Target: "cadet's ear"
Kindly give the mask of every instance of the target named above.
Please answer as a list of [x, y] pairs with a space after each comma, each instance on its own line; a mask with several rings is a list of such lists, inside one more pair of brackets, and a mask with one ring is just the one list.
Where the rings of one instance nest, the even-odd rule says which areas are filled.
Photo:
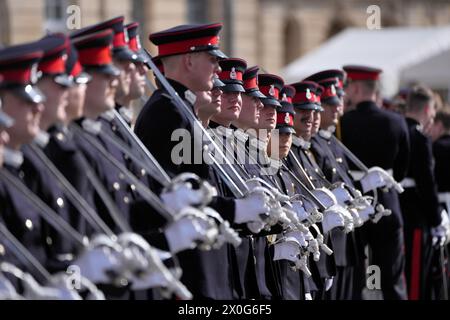
[[186, 70], [191, 71], [194, 65], [194, 55], [189, 53], [188, 54], [184, 54], [182, 60], [183, 58], [183, 64]]

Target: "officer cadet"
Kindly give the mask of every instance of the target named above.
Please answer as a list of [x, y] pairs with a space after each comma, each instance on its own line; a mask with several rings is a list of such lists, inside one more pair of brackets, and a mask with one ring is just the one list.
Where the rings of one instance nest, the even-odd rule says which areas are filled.
[[[347, 173], [349, 169], [344, 152], [334, 141], [329, 139], [327, 132], [333, 131], [338, 122], [339, 116], [339, 109], [342, 105], [342, 100], [338, 95], [339, 81], [337, 77], [329, 78], [321, 78], [324, 76], [329, 76], [329, 72], [321, 72], [308, 77], [308, 79], [314, 78], [324, 89], [320, 97], [322, 108], [319, 133], [315, 134], [312, 139], [312, 149], [319, 165], [328, 181], [332, 183], [343, 182], [350, 183], [350, 187], [354, 188], [353, 180], [349, 177]], [[356, 246], [354, 233], [345, 234], [342, 230], [335, 229], [330, 232], [331, 240], [333, 244], [336, 267], [336, 275], [333, 281], [333, 285], [327, 293], [327, 299], [336, 300], [350, 300], [354, 298], [353, 291], [353, 275], [355, 272], [354, 268], [356, 261]], [[365, 277], [365, 273], [361, 276]]]
[[[21, 146], [32, 141], [37, 135], [39, 131], [39, 123], [43, 110], [43, 102], [45, 97], [35, 85], [37, 78], [37, 64], [43, 53], [41, 49], [34, 42], [0, 49], [0, 76], [2, 80], [0, 86], [0, 98], [3, 106], [3, 110], [14, 122], [6, 131], [9, 137], [4, 149], [2, 170], [7, 170], [22, 180], [28, 179], [23, 170], [24, 158], [20, 150]], [[40, 263], [46, 266], [50, 264], [50, 254], [51, 244], [46, 239], [49, 227], [41, 217], [37, 209], [25, 199], [23, 195], [2, 180], [2, 207], [1, 217], [7, 227], [29, 250]], [[39, 188], [30, 185], [31, 190]]]
[[[292, 137], [292, 144], [291, 151], [288, 157], [289, 166], [299, 177], [303, 177], [298, 167], [299, 163], [303, 168], [305, 173], [316, 188], [321, 187], [328, 184], [325, 176], [319, 166], [315, 157], [311, 150], [311, 141], [314, 118], [314, 112], [319, 110], [320, 97], [321, 91], [320, 87], [317, 83], [310, 81], [303, 81], [297, 83], [291, 84], [295, 89], [295, 95], [292, 100], [294, 108], [296, 112], [294, 118], [294, 128], [297, 134]], [[316, 262], [312, 262], [311, 266], [315, 288], [311, 288], [314, 299], [325, 299], [326, 292], [331, 288], [336, 271], [335, 259], [332, 257], [321, 255], [320, 260]], [[333, 243], [328, 235], [328, 230], [324, 230], [325, 243], [339, 255], [339, 251], [340, 247], [335, 248]]]
[[222, 101], [221, 97], [223, 92], [221, 88], [225, 86], [225, 85], [217, 76], [214, 80], [213, 89], [210, 91], [201, 91], [195, 93], [197, 98], [194, 107], [194, 109], [199, 119], [204, 127], [208, 128], [211, 117], [221, 111], [221, 107]]
[[136, 53], [137, 57], [133, 62], [135, 66], [131, 71], [130, 93], [124, 98], [123, 105], [117, 109], [126, 122], [130, 125], [134, 122], [134, 116], [131, 102], [138, 99], [145, 95], [145, 78], [148, 71], [146, 64], [147, 58], [143, 52], [140, 41], [138, 31], [139, 25], [136, 21], [135, 22], [125, 25], [126, 32], [128, 36], [128, 46], [130, 50]]
[[[195, 92], [211, 90], [213, 86], [214, 76], [220, 69], [217, 59], [227, 57], [219, 50], [218, 35], [221, 28], [221, 24], [189, 25], [176, 27], [150, 35], [150, 41], [157, 45], [167, 79], [173, 88], [184, 101], [189, 108], [194, 112]], [[187, 119], [173, 102], [164, 88], [155, 91], [140, 113], [136, 121], [135, 132], [144, 144], [171, 177], [183, 172], [192, 172], [205, 179], [209, 178], [209, 166], [204, 162], [196, 164], [190, 156], [188, 163], [172, 157], [172, 150], [179, 142], [170, 139], [175, 130], [180, 129], [189, 134], [192, 150], [191, 157], [196, 152], [201, 152], [201, 141], [193, 140], [194, 134], [194, 128], [191, 121]], [[218, 281], [231, 281], [226, 279], [229, 276], [222, 273], [219, 278], [213, 275], [218, 271], [206, 267], [210, 260], [182, 259], [181, 263], [184, 269], [183, 280], [196, 297], [219, 298], [229, 297], [233, 295], [229, 285], [217, 285]], [[231, 222], [242, 223], [254, 220], [260, 221], [258, 214], [266, 211], [261, 196], [256, 201], [254, 196], [247, 197], [240, 199], [232, 199], [219, 196], [213, 198], [210, 206], [215, 209], [227, 220]], [[203, 263], [203, 273], [199, 272], [199, 262]], [[209, 279], [216, 279], [213, 283]]]
[[341, 104], [337, 107], [338, 116], [338, 120], [336, 121], [335, 128], [336, 126], [335, 134], [338, 139], [341, 140], [341, 133], [340, 122], [339, 120], [347, 109], [345, 107], [343, 98], [345, 94], [344, 90], [345, 74], [342, 70], [336, 69], [329, 69], [314, 74], [304, 79], [306, 81], [310, 81], [317, 82], [321, 80], [333, 78], [337, 81], [335, 87], [337, 95], [341, 101]]
[[401, 183], [406, 191], [400, 195], [400, 202], [403, 215], [406, 258], [405, 272], [408, 284], [408, 296], [410, 300], [414, 300], [431, 298], [431, 261], [436, 244], [432, 241], [432, 237], [445, 238], [445, 230], [440, 226], [442, 218], [438, 200], [437, 187], [434, 174], [434, 164], [431, 139], [425, 134], [424, 130], [433, 120], [436, 112], [433, 92], [425, 86], [414, 86], [407, 95], [405, 116], [409, 131], [410, 150], [411, 162], [405, 178]]
[[[400, 181], [404, 178], [407, 171], [409, 158], [409, 137], [405, 120], [398, 115], [381, 109], [375, 102], [379, 93], [379, 76], [382, 70], [363, 66], [345, 66], [343, 70], [347, 73], [346, 98], [346, 105], [354, 105], [354, 109], [345, 113], [341, 119], [342, 123], [342, 138], [347, 147], [367, 166], [378, 166], [386, 170], [392, 170], [395, 180]], [[379, 266], [381, 271], [381, 284], [383, 296], [385, 300], [407, 299], [406, 286], [404, 279], [403, 222], [397, 193], [392, 190], [388, 192], [378, 192], [378, 201], [394, 213], [375, 224], [368, 224], [366, 232], [368, 243], [372, 251], [372, 259], [370, 263]]]
[[[293, 125], [293, 121], [295, 112], [292, 103], [292, 98], [295, 94], [295, 89], [290, 86], [284, 86], [280, 92], [280, 102], [282, 106], [277, 112], [277, 117], [276, 130], [272, 131], [270, 137], [268, 151], [271, 158], [275, 160], [282, 160], [287, 158], [292, 142], [292, 136], [295, 132]], [[285, 300], [304, 300], [309, 293], [309, 281], [304, 275], [302, 271], [292, 269], [289, 261], [285, 260], [281, 260], [276, 263], [279, 269], [280, 285], [282, 294], [281, 298]], [[292, 180], [284, 167], [280, 167], [274, 177], [276, 185], [282, 193], [292, 197], [300, 192], [297, 185]], [[272, 149], [273, 142], [279, 146], [277, 150]]]
[[212, 129], [222, 126], [226, 128], [229, 128], [232, 122], [238, 119], [242, 108], [242, 97], [241, 95], [245, 90], [242, 85], [242, 76], [248, 66], [244, 60], [236, 58], [230, 58], [219, 61], [219, 65], [222, 71], [217, 74], [220, 80], [226, 84], [222, 89], [223, 92], [222, 97], [222, 103], [220, 112], [212, 116], [209, 125]]
[[450, 183], [448, 167], [447, 165], [450, 160], [450, 111], [449, 107], [445, 107], [437, 111], [433, 126], [431, 131], [431, 135], [433, 140], [433, 153], [435, 161], [435, 175], [439, 196], [439, 201], [443, 204], [445, 209], [450, 213]]

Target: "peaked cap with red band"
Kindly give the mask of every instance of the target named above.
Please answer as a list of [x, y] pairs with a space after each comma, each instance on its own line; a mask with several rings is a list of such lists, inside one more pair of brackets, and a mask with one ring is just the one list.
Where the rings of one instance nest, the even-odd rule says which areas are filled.
[[341, 105], [341, 100], [338, 95], [337, 88], [339, 84], [339, 81], [336, 77], [332, 78], [324, 79], [318, 82], [319, 85], [323, 87], [323, 91], [320, 97], [321, 98], [321, 102], [326, 104], [329, 105], [337, 106]]
[[314, 74], [304, 79], [304, 81], [308, 81], [319, 82], [326, 79], [332, 78], [336, 78], [338, 82], [336, 86], [337, 92], [338, 97], [341, 97], [345, 95], [344, 89], [345, 77], [345, 72], [341, 70], [337, 69], [328, 69], [330, 70], [325, 70]]
[[112, 29], [113, 33], [113, 56], [119, 60], [136, 61], [137, 57], [137, 54], [130, 50], [128, 46], [128, 42], [127, 35], [124, 28], [124, 16], [119, 16], [109, 20], [93, 25], [83, 28], [71, 34], [72, 39], [76, 38], [108, 29]]
[[284, 86], [284, 82], [282, 78], [278, 76], [271, 74], [258, 74], [258, 81], [259, 91], [267, 97], [261, 99], [264, 105], [270, 105], [274, 107], [282, 107], [279, 101], [280, 97], [280, 92]]
[[40, 103], [44, 101], [45, 97], [41, 91], [36, 87], [34, 85], [38, 79], [37, 67], [39, 61], [43, 55], [42, 49], [36, 45], [36, 42], [33, 42], [0, 49], [0, 79], [2, 79], [0, 83], [0, 88], [11, 91], [21, 98], [34, 103]]
[[347, 80], [352, 81], [364, 81], [368, 80], [373, 81], [379, 80], [380, 74], [383, 70], [366, 66], [352, 65], [348, 65], [343, 67], [344, 70], [347, 74]]
[[50, 34], [35, 43], [43, 50], [44, 54], [39, 62], [38, 69], [41, 75], [47, 75], [52, 77], [53, 81], [63, 86], [68, 87], [73, 85], [73, 79], [66, 72], [67, 51], [69, 43], [68, 37], [63, 34]]
[[295, 133], [294, 127], [294, 116], [295, 112], [292, 103], [292, 99], [295, 95], [295, 88], [291, 86], [285, 85], [280, 92], [280, 96], [281, 108], [277, 110], [277, 119], [276, 128], [282, 133]]
[[125, 25], [125, 29], [128, 36], [128, 46], [132, 51], [136, 53], [137, 57], [135, 61], [143, 63], [147, 62], [147, 58], [142, 49], [141, 43], [140, 42], [138, 30], [140, 24], [136, 22], [132, 22], [132, 23]]
[[113, 37], [113, 32], [110, 28], [106, 30], [73, 39], [73, 43], [77, 50], [78, 50], [79, 60], [82, 66], [89, 72], [94, 71], [114, 76], [118, 76], [120, 74], [120, 70], [113, 65], [111, 48]]
[[83, 71], [83, 68], [78, 58], [78, 53], [75, 46], [70, 42], [67, 51], [67, 59], [65, 65], [66, 70], [66, 74], [70, 75], [73, 79], [76, 84], [84, 84], [90, 81], [92, 77], [87, 73]]
[[258, 82], [258, 73], [259, 69], [256, 65], [247, 69], [246, 70], [243, 75], [243, 86], [247, 95], [255, 97], [262, 99], [267, 97], [259, 91]]
[[322, 89], [320, 87], [316, 82], [310, 81], [302, 81], [290, 85], [295, 88], [296, 93], [292, 99], [292, 102], [295, 108], [302, 110], [319, 110], [320, 102], [320, 94], [322, 93]]
[[166, 30], [151, 34], [148, 39], [158, 47], [158, 56], [163, 57], [194, 52], [206, 51], [212, 55], [216, 56], [223, 59], [228, 57], [224, 53], [219, 50], [219, 37], [218, 35], [223, 25], [219, 23], [215, 23], [213, 24], [191, 25], [181, 25]]
[[243, 85], [243, 75], [246, 69], [247, 65], [246, 61], [242, 59], [236, 58], [228, 58], [220, 61], [219, 60], [219, 64], [222, 70], [218, 75], [219, 79], [226, 85], [220, 89], [225, 92], [245, 92]]

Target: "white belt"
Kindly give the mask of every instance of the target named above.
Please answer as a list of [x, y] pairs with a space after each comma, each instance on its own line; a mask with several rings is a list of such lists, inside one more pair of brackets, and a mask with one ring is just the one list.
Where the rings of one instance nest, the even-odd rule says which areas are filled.
[[[361, 180], [365, 175], [366, 173], [365, 171], [353, 170], [349, 170], [349, 172], [352, 176], [355, 181]], [[393, 169], [384, 169], [389, 175], [393, 176]]]
[[414, 179], [412, 178], [404, 178], [400, 183], [403, 188], [412, 188], [416, 187], [416, 183]]

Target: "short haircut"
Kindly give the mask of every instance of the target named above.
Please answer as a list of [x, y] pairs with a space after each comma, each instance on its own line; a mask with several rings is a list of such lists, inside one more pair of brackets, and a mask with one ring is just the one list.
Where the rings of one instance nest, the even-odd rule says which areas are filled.
[[435, 123], [440, 122], [441, 122], [445, 130], [450, 130], [450, 106], [446, 106], [442, 108], [436, 113], [436, 115], [434, 121]]
[[406, 102], [406, 111], [415, 112], [422, 110], [433, 102], [434, 102], [434, 94], [432, 90], [427, 87], [423, 85], [416, 85], [409, 91]]

